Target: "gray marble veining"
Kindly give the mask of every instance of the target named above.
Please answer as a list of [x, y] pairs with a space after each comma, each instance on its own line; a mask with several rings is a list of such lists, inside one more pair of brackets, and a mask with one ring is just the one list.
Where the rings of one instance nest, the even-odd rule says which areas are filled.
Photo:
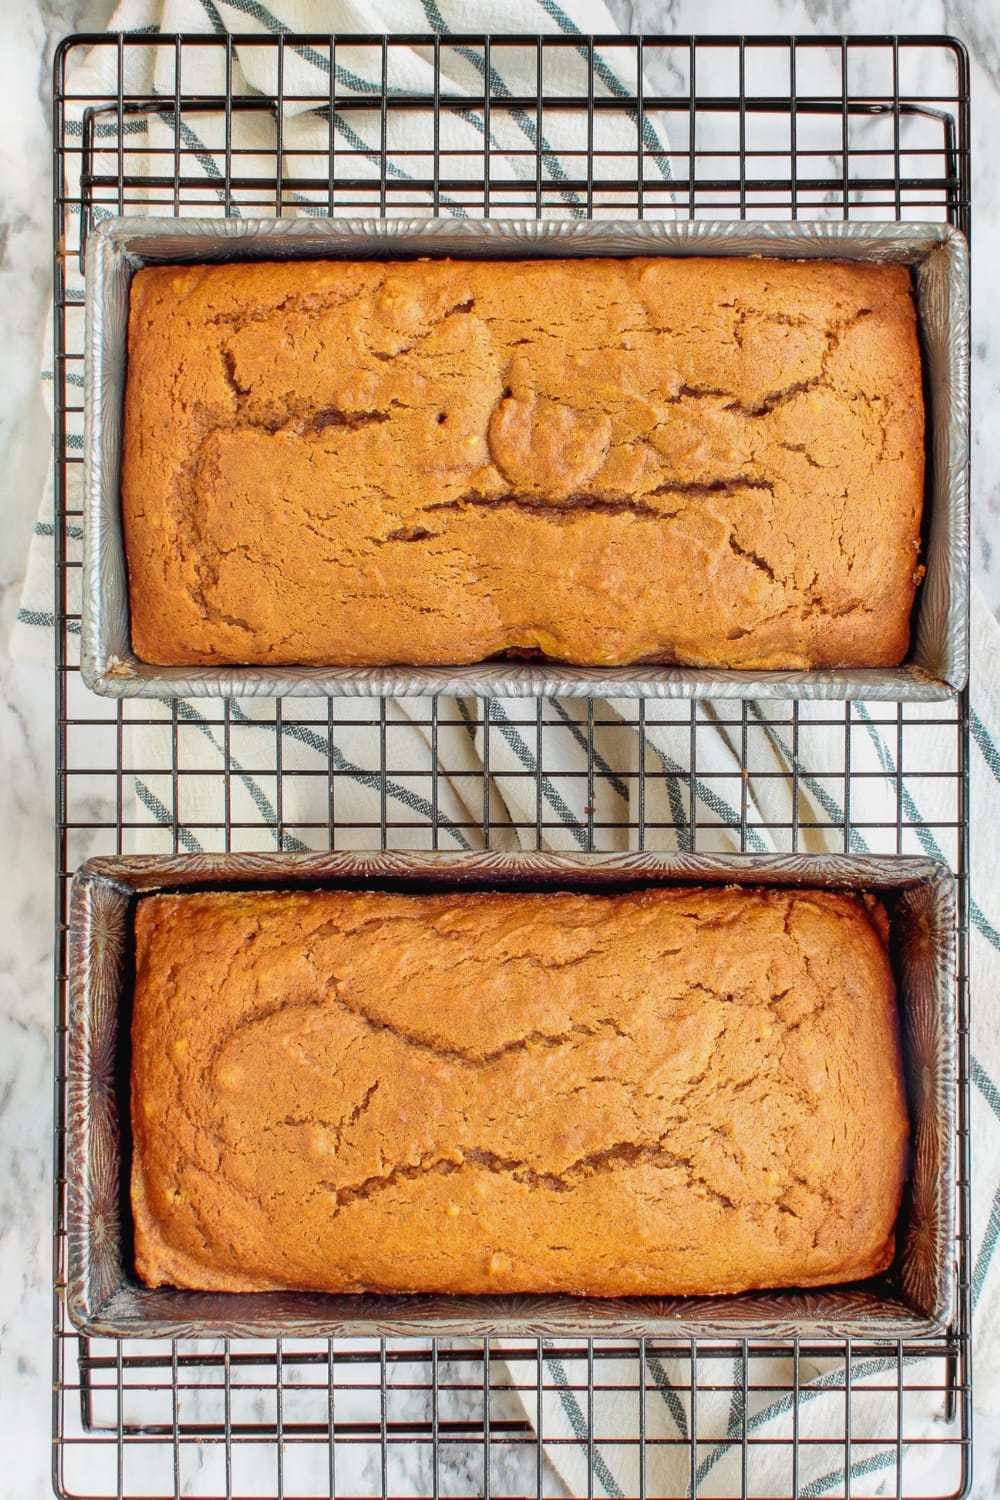
[[[0, 70], [0, 320], [5, 344], [0, 369], [0, 447], [5, 503], [0, 541], [0, 748], [6, 783], [5, 813], [0, 823], [0, 913], [0, 1423], [6, 1436], [0, 1496], [29, 1500], [50, 1493], [51, 1155], [52, 773], [52, 683], [49, 671], [11, 663], [5, 647], [18, 602], [25, 558], [45, 474], [50, 438], [37, 380], [38, 363], [48, 361], [45, 330], [50, 254], [50, 62], [57, 38], [70, 31], [102, 28], [113, 8], [113, 0], [5, 0]], [[993, 416], [1000, 397], [1000, 308], [993, 271], [1000, 261], [1000, 4], [992, 0], [911, 0], [903, 12], [897, 0], [755, 0], [753, 7], [727, 0], [608, 0], [621, 30], [712, 33], [750, 27], [757, 32], [951, 32], [962, 38], [970, 50], [973, 88], [974, 277], [973, 296], [974, 401], [973, 570], [993, 609], [1000, 614], [1000, 450]], [[980, 1417], [976, 1437], [976, 1500], [1000, 1492], [1000, 1419]], [[407, 1472], [408, 1486], [417, 1492], [428, 1476]], [[457, 1490], [463, 1477], [455, 1471], [445, 1485]], [[199, 1450], [189, 1464], [215, 1462]], [[359, 1485], [378, 1477], [358, 1472]]]

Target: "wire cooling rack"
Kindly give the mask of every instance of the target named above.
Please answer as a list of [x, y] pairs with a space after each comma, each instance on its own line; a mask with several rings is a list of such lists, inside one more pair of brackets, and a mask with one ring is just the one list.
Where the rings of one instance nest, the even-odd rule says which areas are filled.
[[[88, 695], [78, 676], [83, 327], [81, 265], [87, 228], [108, 213], [282, 213], [907, 218], [969, 223], [969, 82], [965, 53], [949, 38], [848, 38], [314, 37], [141, 35], [72, 37], [60, 48], [55, 71], [55, 359], [57, 730], [57, 917], [54, 1377], [54, 1481], [59, 1494], [105, 1496], [560, 1495], [560, 1449], [586, 1459], [586, 1493], [622, 1493], [620, 1460], [631, 1457], [636, 1494], [874, 1494], [960, 1494], [968, 1487], [971, 1408], [965, 924], [961, 933], [959, 1303], [949, 1334], [916, 1345], [588, 1343], [508, 1348], [472, 1341], [104, 1341], [78, 1337], [64, 1317], [65, 1234], [66, 892], [74, 869], [87, 854], [203, 848], [488, 846], [516, 834], [523, 846], [690, 848], [806, 848], [817, 833], [828, 848], [943, 851], [965, 885], [967, 862], [967, 700], [935, 705], [779, 704], [764, 725], [756, 705], [410, 702], [429, 749], [418, 764], [400, 760], [401, 726], [391, 706], [379, 702], [111, 703]], [[742, 789], [765, 738], [779, 734], [787, 751], [776, 811], [749, 819]], [[445, 816], [440, 798], [457, 726], [479, 737], [482, 765]], [[817, 1366], [844, 1399], [818, 1420], [795, 1397]], [[879, 734], [880, 814], [872, 817], [859, 743]], [[678, 1425], [668, 1437], [649, 1420], [669, 1367]], [[735, 768], [707, 764], [708, 723], [734, 747]], [[425, 87], [398, 81], [400, 58], [415, 46], [426, 64]], [[189, 752], [189, 736], [211, 739], [222, 773], [213, 776]], [[501, 762], [522, 813], [500, 807], [489, 769]], [[459, 103], [441, 83], [459, 57], [472, 83]], [[777, 1439], [752, 1413], [784, 1403], [791, 1416]], [[863, 1414], [873, 1389], [890, 1415], [876, 1439]], [[933, 811], [921, 813], [909, 787], [914, 774], [934, 783]], [[271, 81], [263, 92], [239, 83], [251, 51]], [[819, 1481], [801, 1478], [816, 1445], [834, 1457]], [[665, 1488], [662, 1449], [679, 1450], [683, 1480]], [[943, 1413], [929, 1437], [913, 1413], [935, 1397]], [[322, 76], [323, 97], [297, 89], [304, 59]], [[575, 754], [547, 766], [553, 721]], [[682, 751], [651, 753], [662, 719]], [[321, 750], [320, 763], [304, 766], [294, 751], [305, 743]], [[70, 86], [89, 48], [92, 84]], [[363, 811], [341, 793], [348, 784], [368, 792]], [[721, 1396], [728, 1416], [718, 1431], [707, 1415]], [[800, 791], [820, 785], [809, 814], [800, 812]], [[920, 737], [931, 733], [934, 762], [921, 764]], [[303, 814], [300, 779], [318, 784]]]

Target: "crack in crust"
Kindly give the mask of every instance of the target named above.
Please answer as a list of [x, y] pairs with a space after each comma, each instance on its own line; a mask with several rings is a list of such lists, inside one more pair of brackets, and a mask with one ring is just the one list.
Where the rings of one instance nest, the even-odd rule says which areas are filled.
[[[563, 1047], [577, 1038], [608, 1036], [627, 1039], [629, 1034], [613, 1016], [601, 1017], [586, 1023], [577, 1023], [552, 1033], [536, 1027], [524, 1032], [492, 1049], [465, 1048], [447, 1044], [433, 1033], [393, 1022], [346, 993], [346, 985], [333, 974], [317, 979], [316, 991], [300, 997], [285, 997], [252, 1012], [214, 1040], [207, 1055], [207, 1066], [216, 1066], [233, 1039], [277, 1019], [310, 1013], [316, 1017], [324, 1017], [332, 1001], [368, 1032], [396, 1040], [407, 1048], [423, 1051], [439, 1059], [480, 1069], [518, 1052]], [[518, 961], [547, 975], [572, 964], [554, 965], [529, 955]], [[586, 954], [577, 961], [582, 964], [592, 963], [594, 954]], [[474, 955], [465, 954], [465, 963], [475, 962]]]
[[415, 1181], [427, 1172], [450, 1176], [467, 1168], [512, 1178], [515, 1182], [536, 1190], [569, 1194], [582, 1179], [643, 1165], [659, 1170], [679, 1170], [685, 1173], [691, 1186], [696, 1186], [717, 1203], [726, 1208], [735, 1206], [730, 1198], [713, 1190], [704, 1179], [692, 1174], [690, 1159], [677, 1156], [659, 1143], [623, 1141], [582, 1156], [557, 1173], [536, 1171], [528, 1162], [501, 1156], [480, 1147], [462, 1151], [460, 1161], [452, 1157], [430, 1156], [412, 1164], [393, 1166], [388, 1173], [376, 1175], [345, 1187], [323, 1181], [322, 1186], [331, 1192], [338, 1210], [361, 1201], [365, 1202], [405, 1182]]

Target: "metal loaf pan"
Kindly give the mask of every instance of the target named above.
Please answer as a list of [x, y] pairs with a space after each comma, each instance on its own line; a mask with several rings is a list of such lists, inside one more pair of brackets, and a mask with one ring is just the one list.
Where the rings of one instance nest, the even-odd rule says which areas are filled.
[[[107, 220], [88, 240], [86, 297], [84, 581], [81, 671], [89, 688], [113, 697], [451, 694], [766, 698], [943, 699], [964, 686], [968, 671], [968, 522], [969, 378], [967, 246], [959, 231], [939, 223], [682, 221], [627, 222], [380, 220]], [[925, 370], [928, 458], [923, 547], [926, 575], [915, 602], [909, 658], [901, 668], [767, 672], [701, 669], [653, 665], [591, 670], [547, 662], [491, 661], [469, 666], [360, 668], [154, 667], [139, 662], [131, 648], [126, 561], [120, 511], [122, 424], [130, 279], [145, 264], [320, 258], [393, 259], [423, 256], [494, 259], [589, 256], [694, 255], [898, 261], [912, 266]]]
[[[798, 856], [328, 853], [324, 854], [100, 858], [83, 865], [74, 882], [71, 904], [67, 1140], [68, 1224], [67, 1306], [75, 1326], [96, 1336], [292, 1335], [605, 1336], [736, 1337], [894, 1339], [941, 1331], [952, 1317], [955, 1263], [956, 1091], [955, 893], [953, 876], [939, 861], [913, 857]], [[218, 1293], [143, 1288], [134, 1275], [130, 1256], [128, 1046], [134, 906], [148, 892], [214, 888], [362, 887], [419, 890], [490, 888], [606, 890], [671, 883], [791, 886], [879, 892], [890, 912], [913, 1143], [912, 1167], [897, 1231], [897, 1258], [890, 1273], [849, 1286], [707, 1298], [588, 1299], [563, 1296], [415, 1296]]]

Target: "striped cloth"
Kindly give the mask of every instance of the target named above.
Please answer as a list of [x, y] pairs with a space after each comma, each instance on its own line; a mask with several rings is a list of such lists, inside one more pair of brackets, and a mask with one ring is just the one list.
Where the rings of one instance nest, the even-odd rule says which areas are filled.
[[[640, 750], [635, 704], [611, 701], [597, 705], [592, 786], [587, 777], [586, 706], [545, 700], [538, 715], [519, 702], [495, 700], [487, 748], [477, 704], [444, 702], [433, 730], [424, 702], [387, 703], [383, 728], [371, 729], [372, 705], [344, 700], [329, 721], [324, 703], [285, 701], [278, 734], [273, 701], [232, 702], [226, 727], [205, 701], [181, 702], [175, 729], [168, 704], [128, 705], [125, 744], [128, 837], [135, 852], [173, 847], [175, 827], [182, 851], [214, 847], [223, 806], [251, 849], [280, 840], [286, 850], [326, 844], [332, 791], [336, 825], [359, 824], [356, 843], [374, 845], [385, 822], [409, 824], [398, 845], [468, 849], [481, 822], [485, 754], [495, 847], [534, 847], [539, 825], [547, 847], [581, 848], [592, 817], [600, 848], [619, 848], [637, 840], [636, 775]], [[648, 838], [649, 846], [690, 848], [691, 787], [700, 849], [738, 849], [771, 850], [776, 828], [798, 821], [802, 850], [842, 849], [845, 814], [844, 705], [803, 704], [794, 730], [787, 703], [750, 705], [745, 733], [728, 704], [701, 705], [695, 767], [689, 706], [666, 703], [647, 707], [643, 818], [679, 828]], [[378, 33], [491, 29], [611, 33], [614, 24], [599, 0], [509, 0], [501, 20], [487, 3], [448, 4], [446, 0], [273, 0], [123, 0], [111, 24], [123, 30]], [[1000, 984], [1000, 869], [995, 838], [974, 840], [971, 969], [973, 1004], [973, 1283], [978, 1404], [1000, 1410], [1000, 1178], [1000, 1027], [991, 1004]], [[857, 703], [850, 714], [850, 847], [857, 852], [905, 850], [956, 858], [957, 782], [934, 771], [955, 765], [955, 723], [950, 710], [907, 708], [902, 791], [895, 708]], [[788, 1437], [830, 1437], [844, 1421], [844, 1361], [803, 1360], [796, 1390], [787, 1358], [755, 1360], [747, 1399], [731, 1361], [716, 1373], [727, 1391], [698, 1391], [695, 1477], [702, 1496], [739, 1490], [742, 1432], [776, 1447], [754, 1446], [752, 1492], [779, 1493], [790, 1489]], [[855, 1495], [895, 1492], [901, 1455], [907, 1487], [920, 1472], [918, 1440], [943, 1430], [940, 1387], [941, 1368], [907, 1358], [900, 1444], [894, 1357], [854, 1367], [851, 1429], [860, 1457], [829, 1441], [799, 1446], [798, 1479], [802, 1496], [842, 1493], [848, 1480]], [[582, 1371], [552, 1356], [546, 1363], [543, 1433], [564, 1440], [547, 1451], [571, 1494], [633, 1495], [639, 1488], [636, 1448], [622, 1445], [638, 1433], [635, 1360], [601, 1365], [603, 1393], [590, 1449], [586, 1411], [574, 1390]], [[977, 595], [973, 595], [973, 798], [977, 828], [1000, 827], [1000, 630]], [[36, 529], [13, 654], [24, 661], [51, 654], [53, 521], [49, 486]], [[693, 1419], [687, 1363], [650, 1358], [645, 1378], [662, 1400], [646, 1403], [646, 1438], [687, 1439]], [[381, 168], [378, 112], [346, 115], [335, 128], [356, 174], [369, 170], [376, 211]], [[517, 149], [536, 145], [532, 121], [514, 116], [495, 125], [491, 169], [496, 180], [516, 180], [527, 171]], [[645, 1483], [649, 1494], [686, 1494], [691, 1482], [690, 1448], [650, 1446]], [[329, 62], [305, 49], [286, 49], [285, 93], [327, 96]], [[227, 207], [215, 139], [185, 123], [181, 135], [205, 175], [208, 213]], [[291, 107], [283, 127], [286, 146], [325, 152], [329, 127], [302, 105]], [[185, 53], [184, 93], [221, 93], [225, 82], [217, 53]], [[248, 49], [236, 57], [232, 87], [274, 91], [273, 56]], [[452, 119], [450, 143], [466, 147], [470, 182], [481, 169], [485, 123], [471, 110]], [[116, 93], [111, 52], [82, 61], [71, 83], [80, 95]], [[460, 94], [482, 88], [482, 59], [451, 49], [442, 91]], [[274, 155], [274, 120], [257, 113], [236, 117], [233, 144]], [[128, 91], [174, 93], [172, 50], [162, 48], [146, 73], [126, 73]], [[516, 77], [516, 54], [496, 51], [490, 81], [493, 94], [534, 91], [534, 76]], [[390, 86], [423, 90], [430, 76], [426, 54], [399, 49]], [[506, 1368], [513, 1397], [535, 1421], [535, 1367], [511, 1360]], [[637, 82], [619, 62], [598, 57], [594, 89], [619, 96]], [[664, 180], [671, 174], [664, 122], [651, 119], [642, 138]], [[382, 85], [339, 52], [338, 86], [374, 94]], [[152, 145], [174, 146], [173, 117], [126, 126]], [[549, 88], [579, 89], [581, 54], [568, 48]], [[557, 139], [544, 141], [547, 180], [556, 187], [565, 175]], [[407, 172], [391, 155], [408, 143], [393, 136], [384, 168], [398, 182]], [[439, 771], [436, 832], [428, 772], [435, 743]], [[620, 121], [618, 146], [635, 157], [635, 131]], [[80, 469], [72, 467], [68, 505], [79, 506]], [[586, 210], [568, 189], [561, 210], [577, 217]], [[306, 190], [296, 197], [300, 213], [320, 211]], [[82, 448], [82, 430], [70, 420], [69, 448]], [[306, 154], [293, 169], [305, 177], [318, 169]], [[465, 214], [458, 198], [442, 201], [442, 212]], [[114, 821], [114, 809], [100, 807], [94, 821]], [[79, 547], [79, 529], [69, 527], [69, 548]], [[378, 774], [384, 742], [389, 776]]]

